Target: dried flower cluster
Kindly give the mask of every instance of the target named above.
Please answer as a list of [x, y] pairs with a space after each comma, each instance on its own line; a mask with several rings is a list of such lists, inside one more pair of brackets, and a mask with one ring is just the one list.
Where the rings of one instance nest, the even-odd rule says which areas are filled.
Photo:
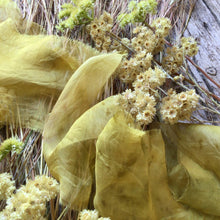
[[136, 51], [139, 51], [139, 47], [140, 47], [148, 53], [152, 53], [155, 54], [155, 49], [157, 52], [162, 50], [163, 48], [164, 42], [164, 38], [168, 35], [171, 28], [171, 23], [169, 19], [167, 18], [158, 18], [154, 20], [153, 21], [151, 25], [153, 29], [149, 29], [148, 27], [143, 26], [139, 26], [134, 29], [133, 33], [138, 35], [132, 39], [132, 45]]
[[160, 111], [163, 120], [171, 124], [177, 123], [178, 120], [190, 120], [191, 115], [194, 110], [195, 110], [199, 100], [199, 96], [195, 93], [195, 90], [191, 90], [184, 92], [178, 93], [178, 94], [172, 89], [171, 88], [168, 92], [168, 96], [164, 97], [162, 100], [162, 105]]
[[11, 152], [13, 153], [11, 154], [17, 153], [15, 154], [19, 154], [23, 148], [23, 142], [22, 142], [18, 139], [13, 137], [13, 138], [6, 139], [1, 145], [0, 148], [0, 161], [6, 157], [10, 151]]
[[125, 58], [118, 69], [118, 74], [120, 79], [124, 82], [133, 82], [138, 74], [146, 70], [151, 67], [153, 56], [155, 54], [162, 50], [164, 46], [164, 39], [169, 33], [171, 27], [169, 19], [165, 18], [159, 18], [154, 20], [152, 24], [155, 29], [155, 32], [147, 27], [143, 26], [139, 26], [134, 29], [133, 32], [136, 36], [131, 39], [131, 45], [136, 53], [130, 58]]
[[127, 83], [132, 82], [136, 79], [137, 75], [147, 69], [151, 66], [152, 56], [152, 54], [148, 53], [147, 53], [144, 51], [143, 51], [139, 53], [133, 58], [128, 59], [126, 58], [122, 61], [118, 69], [117, 68], [117, 73], [119, 77], [122, 81]]
[[133, 34], [137, 35], [135, 36], [137, 37], [132, 38], [132, 46], [137, 53], [142, 51], [146, 51], [146, 53], [152, 53], [155, 47], [155, 39], [153, 31], [149, 29], [146, 27], [142, 26], [138, 26], [133, 30]]
[[137, 89], [141, 90], [146, 93], [153, 94], [155, 95], [155, 89], [156, 89], [164, 84], [166, 77], [166, 73], [157, 67], [155, 67], [155, 69], [150, 68], [146, 71], [145, 72], [138, 75], [135, 82], [134, 81], [133, 85], [136, 91]]
[[57, 28], [62, 31], [64, 28], [68, 28], [72, 29], [77, 25], [87, 24], [93, 20], [93, 15], [94, 1], [92, 0], [72, 0], [73, 4], [69, 3], [64, 4], [62, 5], [62, 9], [59, 14], [59, 19], [68, 18], [65, 20], [60, 22], [58, 27]]
[[159, 18], [154, 20], [152, 24], [155, 31], [152, 30], [147, 27], [143, 26], [139, 26], [134, 29], [133, 34], [135, 35], [130, 41], [128, 38], [124, 38], [120, 39], [120, 43], [117, 41], [111, 38], [111, 31], [113, 24], [113, 19], [108, 13], [104, 12], [99, 19], [94, 19], [90, 26], [89, 24], [90, 33], [95, 43], [96, 49], [103, 52], [108, 52], [117, 50], [119, 52], [126, 55], [127, 53], [123, 45], [127, 45], [127, 48], [131, 48], [135, 53], [130, 57], [125, 57], [118, 68], [117, 73], [120, 79], [124, 82], [133, 82], [138, 74], [146, 70], [151, 67], [152, 58], [154, 54], [163, 49], [164, 43], [164, 39], [168, 34], [171, 27], [170, 20], [166, 18]]
[[181, 44], [184, 51], [184, 54], [190, 56], [195, 56], [197, 54], [198, 50], [197, 42], [196, 42], [194, 38], [190, 37], [182, 37], [181, 40]]
[[191, 37], [184, 37], [182, 38], [181, 39], [181, 47], [175, 46], [168, 48], [167, 47], [166, 54], [167, 54], [163, 59], [162, 64], [164, 69], [170, 73], [177, 73], [182, 65], [183, 63], [184, 57], [185, 55], [192, 56], [196, 55], [198, 51], [198, 47], [196, 41]]
[[133, 82], [136, 78], [139, 73], [144, 71], [151, 67], [151, 62], [153, 57], [151, 53], [153, 51], [154, 47], [154, 43], [151, 39], [153, 35], [153, 32], [147, 28], [142, 26], [141, 26], [134, 29], [133, 33], [137, 35], [136, 37], [132, 38], [131, 43], [131, 45], [135, 52], [136, 52], [134, 56], [130, 58], [126, 58], [122, 61], [120, 66], [117, 71], [119, 78], [124, 82]]
[[154, 54], [155, 54], [163, 50], [165, 41], [164, 42], [164, 38], [168, 36], [171, 28], [171, 23], [170, 19], [166, 18], [157, 18], [152, 22], [151, 26], [154, 28], [155, 32], [154, 34], [155, 38], [155, 43]]
[[118, 16], [118, 20], [120, 24], [121, 27], [125, 27], [127, 24], [131, 23], [140, 22], [144, 22], [148, 13], [156, 13], [157, 1], [153, 0], [142, 0], [138, 2], [136, 1], [130, 1], [128, 8], [130, 12], [128, 13], [122, 13]]
[[26, 185], [17, 190], [16, 194], [12, 195], [7, 201], [7, 205], [5, 209], [0, 213], [0, 219], [28, 220], [32, 219], [36, 220], [40, 219], [44, 219], [44, 217], [46, 210], [45, 203], [50, 200], [56, 197], [59, 191], [59, 186], [57, 182], [53, 179], [49, 177], [43, 175], [41, 176], [37, 176], [35, 180], [29, 180]]
[[122, 92], [122, 98], [121, 102], [124, 109], [131, 114], [135, 121], [142, 125], [146, 125], [152, 122], [154, 117], [156, 113], [156, 107], [157, 87], [161, 86], [165, 81], [166, 77], [166, 75], [163, 71], [156, 67], [154, 70], [150, 68], [146, 71], [145, 72], [138, 75], [135, 82], [133, 83], [134, 91], [131, 91], [131, 89], [126, 90], [123, 94]]
[[11, 197], [16, 188], [15, 187], [15, 183], [12, 179], [12, 176], [10, 174], [6, 173], [2, 173], [1, 175], [0, 173], [0, 200], [5, 200]]
[[111, 49], [112, 42], [111, 38], [109, 34], [110, 33], [113, 26], [113, 20], [110, 14], [106, 12], [104, 12], [98, 19], [94, 19], [89, 26], [90, 34], [95, 43], [96, 49], [100, 51], [105, 51], [107, 52], [113, 49]]
[[110, 218], [106, 218], [102, 217], [99, 218], [99, 214], [97, 210], [87, 210], [85, 209], [81, 211], [79, 215], [79, 220], [110, 220]]
[[120, 41], [121, 43], [118, 42], [118, 40], [113, 39], [112, 36], [113, 19], [111, 15], [108, 13], [104, 11], [103, 13], [98, 19], [96, 18], [92, 21], [90, 25], [88, 25], [88, 29], [93, 40], [94, 40], [96, 49], [101, 52], [108, 52], [117, 51], [121, 53], [125, 54], [128, 52], [122, 44], [124, 44], [128, 46], [130, 46], [130, 40], [127, 38], [122, 38]]
[[167, 48], [166, 52], [167, 54], [168, 55], [164, 57], [162, 63], [164, 69], [170, 73], [174, 73], [178, 72], [179, 69], [183, 63], [183, 59], [184, 57], [182, 49], [176, 46], [172, 46], [174, 47]]

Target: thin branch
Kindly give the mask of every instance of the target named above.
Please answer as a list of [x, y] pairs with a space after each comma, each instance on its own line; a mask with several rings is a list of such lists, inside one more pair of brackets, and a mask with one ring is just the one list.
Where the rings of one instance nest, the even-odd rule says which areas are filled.
[[106, 33], [108, 34], [116, 40], [128, 50], [134, 54], [136, 53], [136, 52], [132, 50], [132, 49], [122, 42], [121, 38], [114, 34], [114, 33], [107, 31]]
[[[220, 88], [220, 85], [211, 78], [204, 70], [195, 63], [192, 59], [187, 56], [184, 57], [194, 66], [208, 79], [219, 88]], [[171, 43], [166, 40], [165, 39], [165, 43], [168, 45], [172, 47], [173, 45]]]
[[205, 71], [196, 64], [195, 64], [193, 60], [192, 62], [192, 59], [187, 56], [185, 56], [188, 61], [194, 66], [207, 78], [214, 84], [219, 88], [220, 88], [220, 85], [216, 82], [209, 76], [208, 75]]

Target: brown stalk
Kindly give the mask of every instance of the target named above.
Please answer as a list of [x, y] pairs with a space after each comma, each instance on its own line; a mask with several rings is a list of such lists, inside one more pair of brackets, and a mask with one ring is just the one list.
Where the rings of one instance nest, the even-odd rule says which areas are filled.
[[[203, 90], [209, 95], [216, 99], [218, 101], [220, 101], [220, 97], [219, 97], [205, 89], [204, 87], [200, 86], [199, 87]], [[196, 86], [195, 85], [195, 83], [189, 79], [188, 79], [184, 77], [184, 79], [182, 80], [184, 80], [192, 85]], [[174, 74], [177, 75], [179, 74]]]
[[[209, 95], [216, 99], [218, 101], [220, 101], [220, 97], [219, 97], [207, 90], [201, 86], [199, 86], [201, 89]], [[195, 85], [195, 83], [189, 79], [188, 79], [184, 77], [184, 79], [182, 80], [184, 80], [192, 85], [196, 86]], [[156, 60], [154, 58], [154, 63], [155, 61], [158, 65], [162, 66], [162, 64]], [[177, 74], [173, 74], [177, 76], [180, 74], [175, 73]]]
[[121, 38], [114, 34], [115, 33], [109, 32], [107, 31], [106, 33], [108, 34], [116, 40], [128, 50], [133, 53], [135, 53], [135, 51], [134, 51], [121, 41]]
[[187, 60], [201, 72], [202, 72], [203, 75], [207, 78], [214, 84], [219, 88], [220, 88], [220, 85], [211, 78], [205, 71], [196, 64], [195, 64], [193, 60], [192, 62], [192, 59], [187, 56], [185, 56]]
[[[216, 82], [209, 76], [208, 75], [203, 69], [196, 64], [194, 63], [196, 62], [192, 61], [192, 59], [187, 56], [184, 57], [194, 66], [208, 79], [219, 88], [220, 88], [220, 85]], [[165, 43], [170, 46], [173, 46], [171, 43], [166, 40], [165, 39]]]

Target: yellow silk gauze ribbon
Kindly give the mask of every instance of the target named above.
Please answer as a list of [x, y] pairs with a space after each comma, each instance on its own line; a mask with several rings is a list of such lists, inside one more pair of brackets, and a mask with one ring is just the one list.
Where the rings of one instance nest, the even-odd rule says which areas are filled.
[[220, 201], [220, 170], [220, 128], [215, 126], [179, 124], [173, 126], [161, 124], [160, 128], [147, 131], [136, 129], [134, 124], [122, 111], [119, 104], [119, 96], [112, 96], [97, 104], [97, 97], [121, 61], [121, 55], [115, 54], [100, 54], [88, 46], [76, 41], [71, 41], [64, 38], [39, 34], [40, 27], [35, 24], [29, 24], [28, 28], [24, 24], [13, 1], [0, 0], [0, 45], [0, 124], [11, 123], [43, 131], [43, 153], [50, 171], [55, 178], [60, 181], [60, 193], [61, 203], [75, 209], [87, 208], [89, 201], [94, 201], [94, 206], [102, 216], [110, 217], [114, 220], [153, 219], [220, 219], [220, 209], [218, 205]]
[[0, 2], [0, 63], [0, 98], [0, 124], [7, 123], [15, 124], [39, 130], [43, 129], [45, 118], [53, 105], [55, 104], [60, 94], [70, 78], [77, 68], [89, 58], [98, 55], [98, 52], [82, 43], [77, 41], [71, 41], [65, 38], [53, 36], [39, 35], [24, 34], [19, 28], [21, 19], [14, 2], [10, 1], [2, 0]]
[[[144, 132], [134, 128], [123, 114], [116, 114], [109, 121], [99, 136], [96, 145], [96, 160], [95, 164], [96, 192], [94, 202], [95, 208], [100, 212], [102, 216], [109, 216], [113, 219], [121, 220], [130, 219], [138, 219], [140, 220], [151, 219], [220, 219], [219, 207], [220, 197], [220, 185], [218, 177], [220, 157], [220, 128], [215, 126], [178, 124], [174, 126], [162, 125], [160, 129], [155, 129]], [[206, 151], [207, 156], [203, 155]]]

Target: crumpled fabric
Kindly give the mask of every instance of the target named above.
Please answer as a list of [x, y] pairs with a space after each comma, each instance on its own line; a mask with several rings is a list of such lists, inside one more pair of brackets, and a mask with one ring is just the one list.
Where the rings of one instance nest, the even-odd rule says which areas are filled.
[[[209, 170], [201, 167], [194, 161], [194, 157], [188, 158], [181, 150], [181, 143], [180, 138], [186, 135], [189, 128], [192, 139], [188, 139], [184, 137], [184, 147], [191, 149], [190, 143], [195, 137], [202, 139], [201, 143], [194, 141], [194, 147], [200, 147], [205, 145], [214, 139], [216, 149], [220, 147], [220, 140], [215, 139], [220, 133], [219, 127], [198, 125], [191, 129], [191, 125], [186, 125], [180, 124], [173, 126], [166, 125], [164, 129], [153, 129], [145, 132], [132, 127], [123, 114], [116, 114], [107, 124], [97, 139], [96, 151], [95, 174], [96, 178], [96, 194], [94, 200], [95, 208], [100, 212], [102, 216], [111, 217], [111, 219], [124, 220], [141, 219], [139, 220], [156, 219], [220, 219], [219, 210], [219, 195], [220, 183], [218, 178]], [[168, 136], [171, 134], [167, 132], [165, 138], [162, 133], [163, 130], [173, 132], [174, 137]], [[174, 146], [166, 141], [175, 139], [177, 144]], [[197, 134], [198, 129], [205, 129], [206, 133]], [[213, 131], [218, 132], [210, 136]], [[170, 153], [169, 151], [175, 151]], [[199, 158], [199, 152], [197, 154]]]
[[47, 145], [44, 146], [44, 153], [46, 157], [47, 164], [50, 168], [50, 172], [59, 180], [60, 184], [61, 198], [62, 204], [68, 205], [76, 209], [86, 208], [92, 192], [92, 188], [94, 181], [94, 167], [96, 151], [96, 141], [99, 135], [108, 121], [119, 109], [118, 96], [110, 97], [99, 103], [84, 113], [80, 118], [75, 121], [63, 139], [59, 143], [49, 156], [47, 152]]
[[96, 104], [98, 95], [99, 95], [103, 88], [118, 66], [121, 60], [122, 56], [118, 54], [105, 54], [97, 56], [91, 58], [82, 64], [72, 76], [69, 80], [62, 92], [53, 109], [48, 118], [44, 128], [44, 139], [50, 147], [47, 147], [49, 154], [55, 147], [65, 136], [75, 121], [87, 110]]
[[9, 123], [19, 126], [23, 126], [42, 131], [46, 117], [56, 102], [60, 94], [68, 81], [77, 68], [89, 58], [98, 55], [97, 51], [77, 41], [71, 41], [63, 37], [49, 36], [40, 34], [36, 35], [24, 34], [19, 31], [19, 23], [16, 21], [20, 21], [18, 10], [12, 1], [1, 0], [0, 3], [1, 20], [0, 25], [0, 92], [1, 96], [0, 107], [0, 124]]
[[216, 126], [181, 124], [172, 125], [160, 124], [157, 128], [144, 131], [136, 128], [132, 120], [124, 114], [119, 104], [120, 96], [112, 96], [97, 104], [97, 97], [102, 93], [102, 89], [121, 61], [121, 55], [115, 54], [100, 54], [90, 47], [76, 41], [71, 41], [61, 37], [47, 36], [40, 26], [34, 24], [30, 24], [22, 19], [14, 2], [7, 0], [0, 0], [0, 124], [8, 123], [43, 131], [43, 153], [49, 169], [52, 174], [60, 183], [60, 199], [61, 203], [73, 209], [80, 209], [88, 207], [89, 202], [94, 201], [94, 206], [102, 216], [111, 217], [112, 220], [151, 220], [190, 219], [207, 220], [220, 219], [219, 199], [220, 195], [220, 154], [220, 128]]
[[[93, 159], [95, 140], [108, 119], [113, 115], [114, 111], [106, 109], [108, 105], [117, 110], [118, 106], [117, 98], [113, 98], [108, 99], [99, 107], [95, 108], [95, 113], [89, 113], [79, 122], [74, 123], [84, 112], [96, 104], [97, 98], [102, 92], [104, 86], [108, 81], [121, 61], [122, 56], [116, 53], [110, 54], [100, 54], [89, 46], [77, 41], [72, 41], [63, 37], [51, 36], [40, 34], [32, 33], [35, 27], [39, 31], [38, 26], [33, 24], [27, 33], [24, 29], [25, 24], [22, 23], [22, 19], [14, 2], [7, 0], [0, 0], [0, 7], [1, 14], [0, 19], [0, 91], [1, 96], [0, 107], [0, 124], [6, 123], [29, 128], [40, 131], [44, 130], [44, 145], [43, 150], [45, 158], [51, 173], [60, 181], [61, 189], [60, 197], [62, 203], [78, 207], [87, 206], [92, 184], [92, 170], [84, 171], [88, 167], [86, 159], [91, 157]], [[86, 126], [101, 126], [91, 131], [87, 134], [83, 127]], [[91, 150], [91, 155], [83, 155], [87, 150]], [[72, 195], [72, 191], [76, 190], [80, 189], [79, 192]], [[71, 139], [76, 133], [79, 137]], [[82, 165], [81, 172], [79, 169], [78, 164]], [[103, 115], [102, 124], [99, 116]], [[94, 118], [99, 118], [96, 124]], [[88, 135], [94, 137], [88, 140]], [[76, 158], [81, 163], [75, 163]], [[79, 188], [84, 186], [85, 191]], [[84, 176], [88, 179], [83, 180]], [[77, 129], [81, 129], [80, 133]], [[72, 154], [76, 156], [73, 158]]]
[[[46, 122], [43, 133], [44, 141], [44, 148], [43, 148], [45, 159], [52, 174], [59, 180], [61, 189], [61, 202], [64, 204], [76, 209], [87, 207], [89, 200], [90, 193], [92, 185], [92, 175], [90, 170], [93, 165], [90, 161], [94, 162], [95, 148], [95, 141], [107, 121], [114, 113], [117, 109], [118, 103], [117, 98], [110, 98], [105, 100], [101, 103], [95, 105], [98, 95], [121, 61], [122, 56], [117, 54], [104, 54], [89, 59], [85, 63], [81, 65], [67, 83]], [[90, 108], [94, 105], [94, 109]]]
[[169, 182], [170, 188], [176, 200], [177, 201], [186, 205], [188, 205], [193, 208], [204, 213], [211, 215], [214, 214], [220, 216], [220, 210], [219, 206], [220, 198], [220, 190], [219, 181], [217, 177], [213, 173], [208, 170], [203, 168], [193, 161], [192, 159], [181, 153], [179, 156], [180, 164], [173, 168], [173, 169], [169, 174]]

